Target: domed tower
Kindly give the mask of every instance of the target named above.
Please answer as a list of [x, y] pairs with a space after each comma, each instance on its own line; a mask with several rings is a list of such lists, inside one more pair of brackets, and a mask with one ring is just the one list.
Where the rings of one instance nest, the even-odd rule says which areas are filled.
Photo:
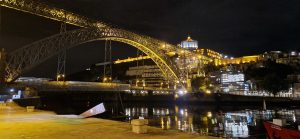
[[194, 41], [189, 35], [186, 40], [182, 41], [180, 47], [191, 50], [194, 50], [198, 48], [198, 43], [195, 39]]

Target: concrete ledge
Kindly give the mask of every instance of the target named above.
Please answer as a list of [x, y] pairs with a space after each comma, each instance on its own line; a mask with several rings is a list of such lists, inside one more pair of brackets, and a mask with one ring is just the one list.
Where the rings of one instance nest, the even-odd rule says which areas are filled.
[[133, 119], [135, 120], [131, 120], [132, 130], [132, 132], [139, 134], [144, 134], [148, 132], [147, 128], [148, 122], [148, 120], [146, 119]]
[[58, 116], [51, 112], [42, 111], [38, 111], [31, 113], [27, 113], [25, 109], [17, 107], [12, 109], [14, 110], [0, 111], [0, 139], [20, 139], [24, 138], [37, 139], [96, 139], [100, 138], [107, 139], [219, 139], [218, 137], [202, 136], [180, 132], [173, 130], [163, 130], [159, 128], [144, 125], [147, 129], [147, 134], [138, 134], [131, 132], [132, 125], [128, 123], [124, 122], [114, 121], [102, 119], [92, 118], [67, 118]]
[[34, 112], [35, 107], [33, 106], [27, 106], [26, 108], [27, 112]]
[[141, 126], [144, 125], [148, 125], [148, 120], [146, 119], [135, 119], [131, 120], [131, 125]]

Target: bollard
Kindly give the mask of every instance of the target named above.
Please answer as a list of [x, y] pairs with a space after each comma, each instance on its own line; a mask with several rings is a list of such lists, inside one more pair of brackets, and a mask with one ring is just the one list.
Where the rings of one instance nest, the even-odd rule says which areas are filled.
[[27, 112], [34, 112], [35, 107], [33, 106], [27, 106], [26, 108]]
[[141, 134], [147, 133], [147, 129], [148, 121], [147, 119], [133, 119], [135, 120], [131, 120], [132, 130], [134, 133]]
[[4, 102], [0, 102], [0, 109], [5, 109], [6, 107], [6, 103]]

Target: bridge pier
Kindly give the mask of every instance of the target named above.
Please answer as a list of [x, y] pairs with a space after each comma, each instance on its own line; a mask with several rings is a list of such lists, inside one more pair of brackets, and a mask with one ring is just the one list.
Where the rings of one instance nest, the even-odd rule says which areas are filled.
[[6, 61], [6, 53], [3, 47], [2, 50], [0, 52], [0, 84], [4, 84], [5, 82], [5, 75]]

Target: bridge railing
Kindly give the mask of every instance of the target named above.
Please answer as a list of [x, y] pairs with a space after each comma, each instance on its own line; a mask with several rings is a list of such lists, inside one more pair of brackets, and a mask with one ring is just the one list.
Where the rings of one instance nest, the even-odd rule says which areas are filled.
[[65, 81], [52, 81], [48, 82], [17, 82], [22, 85], [29, 86], [33, 87], [39, 91], [125, 91], [130, 90], [130, 85], [128, 84], [110, 83], [106, 83], [88, 82], [83, 82]]
[[18, 10], [47, 18], [54, 20], [65, 22], [76, 26], [85, 27], [103, 27], [108, 26], [108, 25], [100, 21], [92, 20], [83, 16], [81, 16], [65, 10], [49, 6], [40, 2], [41, 1], [31, 0], [0, 0], [0, 5], [6, 7]]

